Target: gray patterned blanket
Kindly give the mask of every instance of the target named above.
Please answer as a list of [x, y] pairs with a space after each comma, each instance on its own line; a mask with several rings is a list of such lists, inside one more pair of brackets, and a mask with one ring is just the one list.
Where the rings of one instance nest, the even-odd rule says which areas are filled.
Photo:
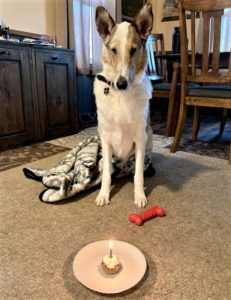
[[[24, 168], [23, 171], [26, 177], [34, 180], [41, 181], [46, 188], [39, 196], [41, 201], [50, 203], [59, 201], [73, 196], [82, 191], [97, 185], [100, 184], [102, 176], [102, 150], [100, 140], [98, 136], [91, 136], [88, 137], [67, 153], [63, 160], [49, 170], [43, 169]], [[135, 168], [135, 158], [133, 154], [125, 164], [115, 157], [112, 158], [113, 172], [112, 174], [113, 178], [124, 176], [128, 176], [134, 174]], [[151, 149], [147, 149], [146, 152], [144, 168], [144, 175], [148, 176], [152, 176], [156, 173], [152, 163], [151, 153]]]

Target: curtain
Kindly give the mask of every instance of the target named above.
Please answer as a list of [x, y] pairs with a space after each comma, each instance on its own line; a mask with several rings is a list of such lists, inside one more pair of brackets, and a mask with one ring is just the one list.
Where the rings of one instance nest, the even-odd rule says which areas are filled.
[[[220, 50], [221, 52], [230, 51], [231, 47], [231, 29], [230, 31], [231, 25], [231, 8], [229, 8], [224, 10], [224, 15], [222, 16], [221, 23], [221, 31]], [[199, 26], [197, 38], [196, 47], [196, 51], [198, 52], [202, 52], [203, 38], [203, 20], [201, 15], [200, 17]], [[212, 18], [211, 17], [210, 24], [210, 32], [209, 47], [209, 51], [212, 52], [213, 50], [213, 36], [214, 32], [213, 29], [214, 23]]]
[[74, 37], [76, 56], [76, 60], [78, 73], [83, 74], [95, 73], [99, 72], [102, 68], [101, 62], [102, 44], [101, 38], [100, 38], [95, 25], [95, 17], [96, 7], [100, 5], [105, 7], [113, 18], [116, 19], [117, 9], [118, 9], [117, 5], [116, 0], [74, 0], [73, 3], [74, 27]]

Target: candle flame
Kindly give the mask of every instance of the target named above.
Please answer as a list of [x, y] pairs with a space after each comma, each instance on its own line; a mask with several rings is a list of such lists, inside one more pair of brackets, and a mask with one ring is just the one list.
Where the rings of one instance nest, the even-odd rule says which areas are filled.
[[113, 241], [111, 239], [109, 242], [109, 248], [112, 249], [113, 247]]

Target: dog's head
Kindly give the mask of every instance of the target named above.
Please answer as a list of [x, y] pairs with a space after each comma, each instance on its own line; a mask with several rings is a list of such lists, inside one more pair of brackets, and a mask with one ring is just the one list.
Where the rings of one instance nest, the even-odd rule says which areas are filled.
[[110, 76], [110, 78], [114, 83], [115, 88], [123, 90], [129, 89], [134, 81], [137, 74], [144, 73], [147, 61], [147, 56], [145, 46], [146, 41], [152, 29], [153, 23], [152, 7], [150, 3], [143, 6], [135, 18], [133, 23], [123, 22], [117, 25], [106, 9], [100, 6], [96, 9], [96, 25], [99, 33], [103, 40], [104, 45], [103, 54], [103, 63], [104, 69]]

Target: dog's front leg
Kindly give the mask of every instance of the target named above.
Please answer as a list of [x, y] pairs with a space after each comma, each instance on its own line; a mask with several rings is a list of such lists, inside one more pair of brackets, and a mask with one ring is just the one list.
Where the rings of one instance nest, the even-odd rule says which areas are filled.
[[144, 192], [144, 174], [143, 176], [144, 170], [144, 161], [145, 153], [147, 138], [147, 134], [145, 132], [140, 136], [139, 136], [136, 142], [135, 147], [136, 163], [135, 167], [134, 186], [134, 196], [135, 198], [134, 203], [140, 208], [145, 207], [147, 203], [147, 199]]
[[102, 206], [105, 204], [109, 204], [110, 188], [111, 182], [112, 162], [112, 148], [110, 144], [106, 142], [103, 138], [101, 138], [103, 155], [103, 171], [102, 178], [101, 189], [96, 199], [96, 203], [98, 206]]

